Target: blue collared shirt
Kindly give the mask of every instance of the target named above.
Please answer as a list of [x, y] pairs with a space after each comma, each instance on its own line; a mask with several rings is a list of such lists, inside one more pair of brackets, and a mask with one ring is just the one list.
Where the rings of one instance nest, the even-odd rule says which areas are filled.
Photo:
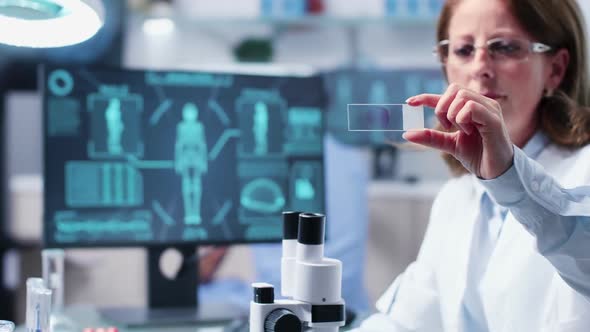
[[586, 185], [570, 188], [563, 188], [554, 178], [547, 174], [541, 165], [527, 158], [523, 151], [514, 147], [514, 165], [506, 172], [498, 178], [491, 180], [479, 180], [488, 192], [497, 203], [507, 208], [524, 227], [531, 234], [536, 238], [537, 249], [554, 267], [567, 284], [590, 301], [590, 186]]

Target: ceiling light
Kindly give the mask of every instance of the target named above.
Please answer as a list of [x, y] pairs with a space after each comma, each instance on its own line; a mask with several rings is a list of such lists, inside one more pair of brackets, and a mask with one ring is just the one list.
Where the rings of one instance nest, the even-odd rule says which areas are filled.
[[[0, 43], [17, 46], [41, 48], [58, 47], [78, 44], [94, 36], [102, 26], [103, 22], [99, 16], [97, 10], [84, 1], [78, 0], [0, 0]], [[95, 7], [99, 4], [94, 1]]]

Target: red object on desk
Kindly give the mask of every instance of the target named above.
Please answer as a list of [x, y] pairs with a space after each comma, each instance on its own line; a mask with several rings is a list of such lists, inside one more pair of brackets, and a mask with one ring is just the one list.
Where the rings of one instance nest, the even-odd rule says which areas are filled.
[[85, 328], [84, 327], [83, 332], [118, 332], [118, 330], [116, 327], [112, 327], [104, 328], [100, 327], [100, 328], [93, 329], [95, 328]]
[[311, 14], [319, 14], [323, 13], [324, 9], [323, 1], [321, 0], [308, 0], [307, 3], [307, 12]]

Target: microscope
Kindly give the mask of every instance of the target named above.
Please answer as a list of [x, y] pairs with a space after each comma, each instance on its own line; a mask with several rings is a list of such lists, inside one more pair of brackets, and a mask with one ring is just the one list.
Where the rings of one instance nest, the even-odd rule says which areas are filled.
[[274, 300], [274, 286], [267, 283], [253, 283], [253, 299], [250, 303], [250, 332], [299, 332], [307, 328], [315, 332], [335, 332], [345, 324], [345, 303], [341, 296], [342, 272], [342, 263], [337, 259], [324, 258], [325, 216], [321, 214], [293, 212], [283, 212], [283, 230], [281, 272], [281, 295], [288, 299]]

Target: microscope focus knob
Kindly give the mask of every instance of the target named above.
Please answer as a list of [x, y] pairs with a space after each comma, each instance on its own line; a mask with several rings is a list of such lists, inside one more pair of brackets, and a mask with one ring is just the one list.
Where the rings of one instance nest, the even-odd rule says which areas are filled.
[[276, 309], [269, 314], [266, 319], [264, 324], [265, 328], [265, 332], [302, 332], [302, 325], [300, 320], [298, 316], [291, 311], [286, 309]]

